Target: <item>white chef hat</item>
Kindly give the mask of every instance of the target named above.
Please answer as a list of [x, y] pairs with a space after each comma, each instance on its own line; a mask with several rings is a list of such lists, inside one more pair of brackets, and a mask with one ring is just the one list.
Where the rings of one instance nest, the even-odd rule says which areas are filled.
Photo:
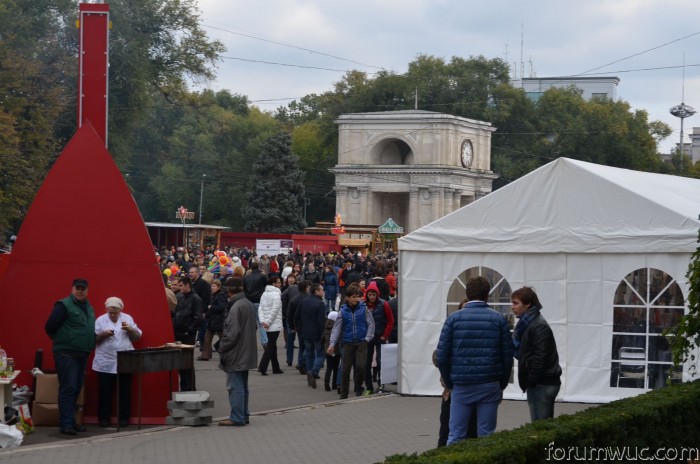
[[117, 308], [120, 310], [122, 310], [124, 306], [123, 302], [120, 298], [116, 297], [109, 297], [105, 302], [105, 308]]

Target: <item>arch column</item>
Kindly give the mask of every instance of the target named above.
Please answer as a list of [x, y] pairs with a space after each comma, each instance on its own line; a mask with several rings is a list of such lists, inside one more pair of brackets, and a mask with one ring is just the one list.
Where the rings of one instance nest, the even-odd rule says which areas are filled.
[[349, 211], [348, 202], [348, 188], [345, 186], [338, 186], [335, 188], [336, 192], [336, 213], [340, 213], [343, 219], [346, 220]]
[[409, 199], [408, 222], [408, 227], [410, 231], [414, 231], [418, 228], [419, 210], [419, 202], [418, 198], [419, 194], [419, 188], [411, 184], [409, 192]]
[[457, 209], [461, 208], [461, 199], [463, 190], [459, 189], [454, 189], [453, 196], [453, 211], [457, 210]]
[[369, 211], [369, 198], [370, 186], [362, 186], [358, 188], [360, 196], [360, 224], [370, 224]]
[[431, 222], [436, 220], [442, 217], [443, 206], [444, 202], [444, 190], [440, 188], [434, 187], [430, 187], [429, 191], [430, 193], [430, 199], [432, 206], [430, 214]]
[[454, 193], [455, 189], [449, 188], [444, 188], [444, 202], [443, 215], [448, 214], [454, 210], [453, 204], [454, 197]]

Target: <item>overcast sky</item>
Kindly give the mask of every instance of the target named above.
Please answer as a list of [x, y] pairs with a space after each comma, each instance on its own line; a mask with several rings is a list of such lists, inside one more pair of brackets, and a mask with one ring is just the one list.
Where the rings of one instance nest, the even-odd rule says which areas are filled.
[[[682, 101], [683, 63], [685, 58], [685, 103], [700, 110], [700, 0], [591, 0], [574, 2], [569, 0], [496, 0], [476, 2], [465, 0], [199, 0], [202, 21], [209, 36], [221, 40], [227, 49], [218, 70], [218, 79], [207, 86], [245, 95], [263, 110], [270, 110], [311, 93], [330, 91], [346, 70], [357, 69], [371, 73], [381, 68], [402, 74], [419, 53], [445, 58], [479, 56], [506, 59], [521, 78], [521, 50], [526, 76], [546, 77], [576, 75], [590, 71], [620, 77], [617, 97], [626, 101], [635, 109], [647, 109], [650, 120], [662, 120], [674, 129], [674, 134], [662, 143], [661, 151], [669, 151], [680, 139], [680, 120], [670, 115], [668, 110]], [[699, 114], [687, 119], [684, 126], [685, 142], [694, 125], [700, 127]]]

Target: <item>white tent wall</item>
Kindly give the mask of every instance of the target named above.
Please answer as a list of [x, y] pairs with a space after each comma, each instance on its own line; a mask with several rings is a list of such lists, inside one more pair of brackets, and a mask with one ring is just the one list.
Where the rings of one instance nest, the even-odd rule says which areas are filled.
[[[682, 253], [664, 254], [555, 254], [452, 253], [400, 252], [402, 281], [399, 289], [401, 306], [399, 392], [404, 394], [425, 395], [439, 395], [442, 390], [437, 369], [432, 365], [432, 352], [436, 348], [442, 326], [447, 315], [447, 293], [455, 278], [466, 269], [481, 266], [495, 270], [504, 276], [513, 290], [526, 285], [534, 287], [543, 306], [543, 314], [550, 324], [557, 342], [563, 373], [559, 400], [578, 402], [606, 402], [643, 393], [643, 389], [611, 387], [613, 304], [615, 293], [620, 283], [630, 272], [647, 267], [663, 270], [672, 276], [687, 295], [687, 282], [685, 277], [690, 255]], [[508, 399], [524, 399], [524, 395], [517, 384], [517, 366], [513, 375], [514, 382], [505, 390], [504, 397]]]
[[[399, 244], [400, 271], [399, 390], [403, 394], [436, 395], [441, 393], [438, 370], [433, 366], [431, 357], [447, 314], [447, 297], [454, 280], [467, 269], [483, 266], [500, 273], [514, 290], [524, 285], [534, 286], [544, 307], [543, 313], [553, 329], [564, 373], [559, 398], [568, 401], [603, 402], [644, 393], [644, 388], [612, 387], [614, 298], [617, 288], [627, 275], [639, 269], [650, 268], [665, 272], [675, 279], [687, 299], [688, 287], [685, 276], [691, 255], [697, 246], [700, 206], [700, 180], [625, 170], [561, 158], [512, 183], [400, 239]], [[515, 381], [505, 392], [506, 399], [525, 398]], [[689, 370], [685, 365], [684, 378]]]

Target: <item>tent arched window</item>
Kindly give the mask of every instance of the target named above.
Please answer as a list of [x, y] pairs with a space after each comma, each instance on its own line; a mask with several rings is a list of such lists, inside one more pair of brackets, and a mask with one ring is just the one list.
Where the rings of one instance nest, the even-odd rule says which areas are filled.
[[457, 276], [450, 287], [447, 299], [447, 316], [458, 310], [462, 302], [466, 296], [466, 282], [471, 278], [479, 276], [485, 277], [491, 285], [491, 289], [488, 303], [490, 307], [504, 315], [508, 321], [511, 328], [511, 333], [514, 326], [514, 316], [511, 309], [511, 287], [505, 277], [498, 272], [490, 268], [482, 266], [478, 266], [467, 269]]
[[684, 298], [680, 287], [673, 277], [663, 271], [652, 268], [642, 268], [629, 273], [619, 284], [614, 296], [611, 375], [610, 387], [654, 389], [663, 387], [669, 379], [673, 382], [680, 382], [682, 377], [682, 367], [674, 368], [668, 341], [661, 334], [663, 330], [677, 324], [684, 313]]

